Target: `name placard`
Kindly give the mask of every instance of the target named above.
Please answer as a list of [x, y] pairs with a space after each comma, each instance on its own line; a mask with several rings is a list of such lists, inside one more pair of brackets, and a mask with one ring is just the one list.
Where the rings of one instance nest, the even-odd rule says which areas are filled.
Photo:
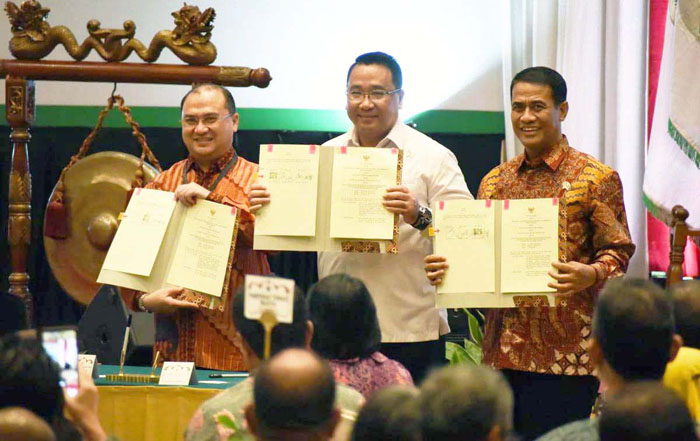
[[244, 316], [249, 319], [254, 320], [259, 320], [265, 311], [269, 311], [275, 314], [278, 323], [292, 323], [293, 319], [294, 287], [294, 280], [282, 278], [247, 275], [245, 279], [245, 301]]
[[194, 362], [164, 362], [160, 375], [159, 385], [170, 385], [179, 386], [192, 385], [197, 383], [195, 372]]
[[96, 359], [96, 355], [92, 354], [78, 354], [78, 367], [80, 371], [87, 372], [94, 379], [98, 379], [98, 372]]

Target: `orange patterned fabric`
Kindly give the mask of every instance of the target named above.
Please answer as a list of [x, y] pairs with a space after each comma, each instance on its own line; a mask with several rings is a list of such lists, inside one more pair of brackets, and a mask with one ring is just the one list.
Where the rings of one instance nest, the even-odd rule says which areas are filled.
[[[270, 270], [266, 254], [252, 249], [254, 218], [249, 211], [249, 196], [250, 188], [256, 178], [258, 165], [239, 157], [235, 164], [214, 189], [208, 199], [216, 202], [234, 206], [240, 209], [240, 222], [229, 286], [228, 303], [222, 312], [202, 308], [197, 311], [181, 311], [171, 316], [156, 314], [156, 342], [153, 350], [160, 350], [162, 358], [167, 361], [194, 361], [196, 366], [209, 369], [237, 371], [245, 370], [240, 350], [234, 345], [235, 329], [232, 321], [231, 300], [235, 291], [243, 281], [244, 274], [269, 274]], [[157, 176], [147, 187], [167, 191], [174, 191], [183, 181], [183, 172], [186, 171], [187, 181], [196, 183], [207, 188], [215, 182], [220, 172], [234, 156], [236, 152], [232, 149], [205, 172], [190, 158], [176, 163], [171, 168]], [[137, 309], [136, 301], [138, 293], [122, 290], [126, 302], [133, 309]]]
[[530, 163], [523, 154], [493, 169], [482, 180], [478, 193], [478, 199], [495, 199], [560, 198], [560, 233], [559, 252], [561, 262], [576, 261], [595, 266], [598, 283], [586, 290], [567, 297], [556, 297], [555, 307], [525, 305], [517, 308], [488, 310], [483, 343], [484, 362], [496, 368], [565, 375], [591, 375], [593, 367], [585, 350], [585, 339], [589, 336], [594, 303], [597, 293], [608, 278], [622, 276], [635, 249], [630, 236], [625, 212], [621, 182], [617, 173], [592, 157], [570, 147], [565, 137], [536, 163]]

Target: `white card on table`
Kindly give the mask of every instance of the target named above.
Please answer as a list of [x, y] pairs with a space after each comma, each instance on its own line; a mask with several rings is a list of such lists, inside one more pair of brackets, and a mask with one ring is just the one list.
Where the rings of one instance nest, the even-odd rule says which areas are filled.
[[168, 385], [183, 386], [197, 383], [196, 379], [194, 362], [164, 362], [160, 375], [159, 385]]
[[78, 364], [79, 370], [87, 372], [94, 379], [98, 379], [98, 372], [96, 359], [96, 355], [92, 354], [78, 354]]

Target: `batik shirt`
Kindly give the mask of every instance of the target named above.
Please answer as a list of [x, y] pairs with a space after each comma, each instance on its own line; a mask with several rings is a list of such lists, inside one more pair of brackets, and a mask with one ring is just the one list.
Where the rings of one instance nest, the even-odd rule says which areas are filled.
[[408, 385], [413, 386], [413, 381], [410, 373], [401, 363], [390, 359], [380, 352], [375, 352], [364, 358], [342, 359], [337, 359], [327, 360], [333, 372], [336, 381], [347, 385], [359, 391], [365, 398], [369, 398], [373, 392], [387, 386], [396, 385]]
[[[155, 314], [156, 330], [154, 353], [158, 350], [165, 361], [192, 361], [201, 368], [235, 371], [245, 370], [240, 350], [234, 345], [235, 329], [232, 319], [231, 300], [235, 291], [242, 282], [245, 274], [268, 274], [270, 270], [266, 254], [252, 249], [254, 219], [249, 210], [249, 192], [257, 173], [257, 165], [237, 156], [232, 148], [228, 153], [215, 162], [206, 172], [199, 167], [192, 157], [176, 163], [169, 169], [158, 175], [146, 188], [173, 192], [183, 181], [183, 173], [187, 182], [194, 182], [208, 189], [217, 179], [228, 163], [232, 160], [236, 162], [219, 182], [209, 196], [208, 200], [237, 207], [240, 215], [236, 246], [230, 276], [227, 303], [222, 311], [201, 308], [197, 311], [181, 310], [172, 315]], [[122, 289], [126, 304], [136, 311], [139, 293]]]
[[585, 349], [585, 339], [590, 336], [592, 312], [597, 293], [608, 278], [622, 276], [635, 249], [630, 236], [625, 212], [621, 182], [618, 173], [591, 157], [569, 146], [564, 136], [561, 141], [537, 161], [531, 162], [522, 154], [490, 171], [482, 180], [478, 193], [479, 199], [496, 199], [559, 198], [559, 255], [562, 262], [575, 261], [594, 266], [596, 273], [596, 283], [586, 290], [570, 295], [555, 297], [555, 307], [542, 306], [543, 298], [525, 297], [517, 308], [488, 310], [483, 343], [484, 362], [496, 368], [565, 375], [591, 375], [593, 367]]

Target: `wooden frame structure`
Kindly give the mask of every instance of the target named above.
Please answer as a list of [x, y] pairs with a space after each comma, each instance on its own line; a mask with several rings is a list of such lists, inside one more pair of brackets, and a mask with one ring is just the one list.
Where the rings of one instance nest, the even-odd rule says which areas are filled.
[[667, 273], [666, 286], [669, 287], [674, 284], [682, 281], [683, 273], [682, 266], [684, 259], [684, 252], [687, 241], [687, 237], [696, 237], [700, 238], [700, 229], [690, 229], [686, 223], [689, 213], [682, 205], [677, 205], [672, 208], [672, 221], [670, 237], [670, 261]]
[[268, 70], [263, 68], [180, 65], [137, 63], [40, 61], [24, 60], [0, 60], [0, 74], [5, 78], [6, 100], [6, 118], [11, 128], [12, 153], [9, 180], [9, 199], [8, 240], [10, 247], [11, 268], [9, 294], [20, 298], [24, 304], [28, 325], [34, 325], [33, 299], [29, 289], [29, 276], [27, 272], [27, 261], [31, 244], [31, 174], [28, 159], [28, 150], [31, 137], [30, 131], [35, 118], [35, 80], [107, 82], [188, 85], [205, 82], [235, 87], [247, 87], [252, 85], [263, 88], [267, 86], [271, 80]]

